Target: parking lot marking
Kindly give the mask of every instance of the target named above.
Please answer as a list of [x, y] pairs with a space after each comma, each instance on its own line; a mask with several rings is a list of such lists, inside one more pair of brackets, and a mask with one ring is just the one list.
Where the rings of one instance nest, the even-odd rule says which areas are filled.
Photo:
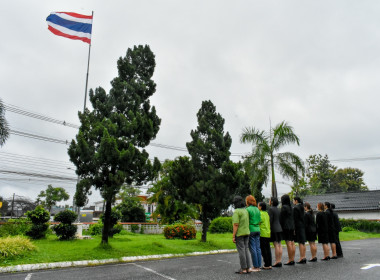
[[166, 279], [172, 280], [176, 280], [176, 279], [163, 274], [157, 272], [149, 268], [139, 265], [135, 263], [131, 263], [134, 265], [138, 267], [153, 273], [162, 277]]
[[361, 268], [361, 269], [365, 270], [375, 267], [380, 267], [380, 264], [367, 264], [367, 265]]
[[32, 275], [32, 273], [30, 273], [26, 276], [25, 280], [30, 280]]

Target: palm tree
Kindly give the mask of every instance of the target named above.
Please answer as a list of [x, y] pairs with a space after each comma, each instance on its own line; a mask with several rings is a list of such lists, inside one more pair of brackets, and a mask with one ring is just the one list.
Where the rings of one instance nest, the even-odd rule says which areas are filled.
[[1, 99], [0, 100], [0, 147], [4, 145], [5, 142], [9, 135], [9, 129], [8, 124], [5, 118], [5, 109]]
[[288, 152], [279, 153], [278, 151], [287, 144], [291, 144], [295, 143], [299, 145], [299, 137], [294, 133], [293, 128], [284, 121], [270, 129], [269, 133], [265, 131], [261, 131], [255, 128], [248, 127], [243, 129], [243, 132], [241, 136], [241, 143], [252, 143], [253, 147], [252, 153], [247, 156], [245, 160], [252, 173], [251, 177], [254, 181], [259, 180], [262, 182], [266, 183], [271, 175], [272, 187], [271, 189], [272, 197], [278, 197], [275, 176], [275, 167], [283, 177], [292, 179], [293, 181], [297, 181], [299, 172], [304, 172], [304, 165], [301, 159], [296, 155], [294, 153]]

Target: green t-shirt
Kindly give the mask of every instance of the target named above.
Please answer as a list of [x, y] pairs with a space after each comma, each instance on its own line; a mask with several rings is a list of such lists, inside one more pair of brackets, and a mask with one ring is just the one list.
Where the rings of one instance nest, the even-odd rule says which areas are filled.
[[245, 208], [236, 208], [234, 212], [232, 218], [232, 223], [235, 224], [239, 224], [239, 226], [236, 234], [237, 238], [239, 236], [249, 235], [250, 234], [249, 227], [249, 218], [248, 213]]
[[249, 214], [249, 228], [250, 232], [260, 232], [260, 229], [259, 224], [261, 220], [260, 212], [258, 208], [255, 206], [250, 205], [250, 206], [246, 208]]
[[270, 219], [268, 213], [265, 211], [260, 211], [261, 216], [260, 229], [260, 237], [270, 238], [271, 233], [270, 226]]

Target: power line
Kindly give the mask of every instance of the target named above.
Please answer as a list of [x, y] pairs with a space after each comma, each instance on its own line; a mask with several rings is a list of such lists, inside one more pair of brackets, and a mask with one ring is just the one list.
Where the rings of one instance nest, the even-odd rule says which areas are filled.
[[31, 112], [14, 105], [8, 104], [4, 102], [4, 104], [5, 110], [10, 112], [37, 119], [65, 126], [78, 129], [81, 126], [60, 120], [39, 114], [40, 113]]

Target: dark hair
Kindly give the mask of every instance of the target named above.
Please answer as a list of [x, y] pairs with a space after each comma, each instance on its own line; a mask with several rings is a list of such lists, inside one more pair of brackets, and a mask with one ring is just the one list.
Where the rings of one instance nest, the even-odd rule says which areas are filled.
[[335, 204], [333, 203], [331, 203], [331, 208], [334, 209], [335, 209]]
[[259, 205], [260, 206], [262, 211], [266, 211], [267, 207], [266, 208], [266, 203], [264, 202], [260, 202]]
[[235, 209], [238, 208], [244, 208], [246, 206], [244, 201], [242, 197], [240, 196], [235, 196], [233, 200], [233, 204]]
[[253, 206], [257, 206], [257, 203], [255, 197], [251, 195], [250, 195], [246, 197], [246, 205], [248, 206], [252, 205]]
[[282, 205], [287, 205], [291, 206], [290, 199], [289, 195], [285, 194], [281, 197], [281, 201]]
[[311, 207], [310, 203], [306, 202], [304, 204], [304, 208], [305, 206], [307, 210], [311, 212], [312, 215], [313, 213], [313, 209]]
[[277, 197], [272, 197], [270, 198], [271, 202], [271, 205], [274, 206], [278, 206], [279, 202]]
[[324, 205], [327, 206], [328, 210], [329, 208], [330, 210], [331, 206], [329, 202], [325, 202]]
[[301, 198], [297, 196], [298, 197], [294, 197], [294, 200], [301, 204], [303, 203]]

